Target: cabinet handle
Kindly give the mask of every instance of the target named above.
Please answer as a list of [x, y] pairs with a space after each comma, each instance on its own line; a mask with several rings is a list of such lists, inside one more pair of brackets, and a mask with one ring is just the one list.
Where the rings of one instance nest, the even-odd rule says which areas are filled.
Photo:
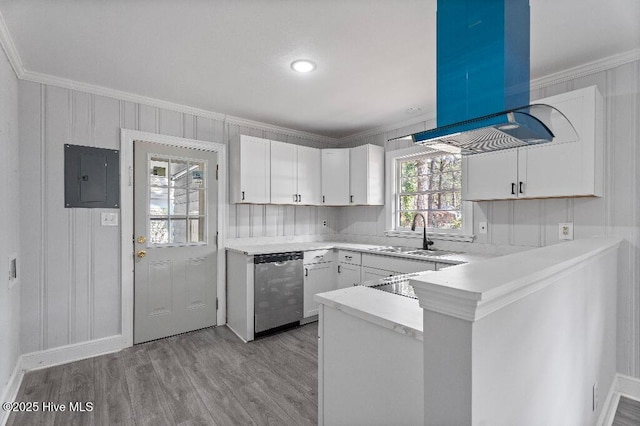
[[350, 203], [353, 203], [353, 195], [350, 195]]
[[523, 182], [519, 182], [519, 193], [522, 194], [524, 193], [523, 188]]
[[341, 273], [341, 265], [338, 265], [338, 267], [337, 272], [340, 273]]
[[308, 276], [308, 268], [305, 268], [305, 276]]
[[322, 199], [322, 203], [325, 203], [325, 197], [323, 194]]
[[245, 198], [245, 193], [246, 192], [242, 191], [242, 198], [241, 198], [244, 202]]
[[350, 260], [352, 259], [352, 256], [346, 256], [345, 254], [345, 259]]
[[511, 183], [511, 195], [516, 195], [515, 190], [516, 185], [515, 183]]
[[297, 195], [295, 194], [293, 194], [293, 201], [296, 202], [297, 202]]
[[298, 197], [298, 201], [301, 202], [302, 198], [301, 194], [299, 194]]

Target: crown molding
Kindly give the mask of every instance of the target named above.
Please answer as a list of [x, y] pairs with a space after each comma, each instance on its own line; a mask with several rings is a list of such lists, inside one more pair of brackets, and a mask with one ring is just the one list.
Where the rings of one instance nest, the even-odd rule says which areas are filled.
[[[99, 95], [207, 118], [295, 137], [322, 142], [333, 145], [339, 145], [435, 119], [434, 117], [424, 114], [399, 122], [382, 126], [337, 139], [242, 118], [223, 114], [118, 90], [26, 70], [10, 34], [2, 13], [0, 11], [0, 43], [18, 79]], [[630, 62], [640, 60], [640, 49], [636, 49], [618, 54], [552, 74], [531, 81], [531, 89], [538, 89], [611, 69]]]
[[24, 71], [24, 66], [12, 38], [10, 34], [2, 13], [0, 11], [0, 43], [15, 74], [18, 79], [23, 79]]
[[604, 71], [615, 68], [628, 63], [640, 60], [640, 48], [607, 57], [588, 63], [532, 80], [530, 86], [532, 90], [538, 89], [565, 82]]

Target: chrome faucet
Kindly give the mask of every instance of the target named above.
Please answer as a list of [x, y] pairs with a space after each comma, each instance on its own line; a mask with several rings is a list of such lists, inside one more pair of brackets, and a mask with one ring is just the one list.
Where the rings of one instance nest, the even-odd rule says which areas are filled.
[[414, 216], [411, 228], [412, 231], [415, 231], [416, 227], [416, 220], [418, 216], [422, 217], [424, 226], [423, 229], [423, 250], [430, 250], [429, 246], [433, 245], [435, 243], [434, 242], [428, 239], [426, 235], [426, 220], [424, 216], [420, 213], [416, 213]]

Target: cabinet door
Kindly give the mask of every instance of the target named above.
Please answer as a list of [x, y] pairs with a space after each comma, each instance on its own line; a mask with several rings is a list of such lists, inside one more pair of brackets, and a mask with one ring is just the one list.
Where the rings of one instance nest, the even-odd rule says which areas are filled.
[[294, 204], [296, 201], [297, 188], [296, 181], [296, 146], [291, 144], [275, 141], [271, 141], [271, 204]]
[[322, 149], [322, 203], [326, 205], [349, 205], [349, 149]]
[[359, 205], [384, 205], [384, 148], [376, 145], [367, 144], [350, 149], [350, 204]]
[[602, 195], [601, 162], [602, 143], [596, 128], [601, 121], [599, 117], [601, 112], [600, 97], [595, 86], [586, 88], [534, 102], [551, 105], [563, 113], [576, 130], [579, 140], [562, 140], [558, 137], [551, 143], [519, 149], [519, 181], [523, 181], [523, 193], [518, 196], [527, 198], [548, 197]]
[[305, 318], [318, 314], [318, 305], [314, 300], [314, 294], [330, 291], [336, 289], [336, 281], [333, 261], [319, 264], [305, 265], [304, 290], [303, 309]]
[[321, 205], [321, 150], [315, 148], [302, 146], [297, 146], [297, 194], [299, 194], [299, 203], [309, 205]]
[[399, 274], [398, 272], [380, 269], [368, 267], [362, 267], [362, 282], [376, 280]]
[[361, 266], [345, 263], [339, 263], [338, 268], [337, 289], [347, 288], [352, 286], [361, 282]]
[[367, 194], [369, 174], [368, 171], [368, 146], [364, 145], [349, 149], [350, 161], [349, 169], [350, 181], [350, 204], [367, 204]]
[[265, 139], [243, 135], [239, 139], [240, 147], [239, 151], [240, 159], [239, 173], [240, 177], [240, 197], [239, 202], [250, 203], [270, 203], [270, 141]]
[[463, 157], [463, 184], [462, 188], [463, 196], [463, 200], [471, 201], [482, 200], [502, 199], [517, 198], [518, 186], [518, 149], [510, 149], [501, 151], [471, 155]]

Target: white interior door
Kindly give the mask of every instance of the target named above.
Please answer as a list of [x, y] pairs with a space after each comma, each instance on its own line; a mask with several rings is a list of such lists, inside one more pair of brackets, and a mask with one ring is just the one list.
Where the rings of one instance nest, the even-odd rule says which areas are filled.
[[217, 219], [216, 215], [217, 193], [216, 175], [217, 153], [138, 141], [134, 144], [134, 240], [135, 254], [134, 281], [134, 343], [140, 343], [210, 326], [216, 325], [217, 251]]

